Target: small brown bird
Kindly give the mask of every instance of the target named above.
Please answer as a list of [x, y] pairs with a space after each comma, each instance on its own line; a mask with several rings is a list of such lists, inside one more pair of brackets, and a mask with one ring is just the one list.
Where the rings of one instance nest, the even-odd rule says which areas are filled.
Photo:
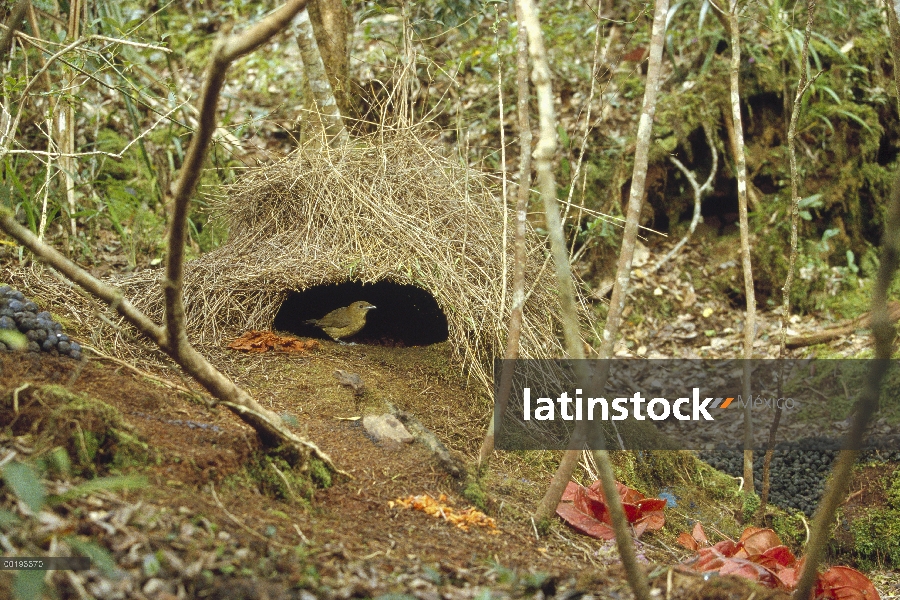
[[357, 301], [346, 307], [340, 308], [330, 312], [320, 319], [305, 320], [305, 324], [314, 325], [320, 328], [334, 340], [340, 342], [342, 338], [350, 336], [360, 331], [365, 326], [367, 311], [377, 308], [365, 301]]

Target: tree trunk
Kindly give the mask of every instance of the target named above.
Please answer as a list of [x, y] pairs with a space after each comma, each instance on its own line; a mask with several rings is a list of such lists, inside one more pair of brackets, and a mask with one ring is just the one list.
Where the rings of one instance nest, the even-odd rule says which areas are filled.
[[343, 0], [310, 0], [307, 8], [315, 37], [336, 102], [342, 115], [348, 115], [352, 97], [347, 88], [349, 73], [349, 38], [353, 21], [352, 14], [343, 4]]

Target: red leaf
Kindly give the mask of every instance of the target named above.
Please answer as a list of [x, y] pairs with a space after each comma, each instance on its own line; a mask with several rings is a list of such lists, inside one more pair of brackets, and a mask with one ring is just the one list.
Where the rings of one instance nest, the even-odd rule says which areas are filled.
[[564, 491], [561, 501], [564, 502], [570, 502], [574, 500], [575, 494], [578, 489], [582, 487], [575, 482], [569, 481]]
[[611, 524], [611, 518], [607, 507], [600, 497], [594, 492], [588, 488], [579, 486], [575, 493], [573, 504], [576, 509], [595, 518], [596, 519], [606, 523]]
[[839, 600], [880, 600], [879, 594], [869, 579], [860, 572], [848, 567], [840, 566], [834, 566], [818, 576], [816, 595], [816, 599]]
[[656, 498], [643, 498], [645, 499], [638, 500], [636, 504], [640, 507], [641, 511], [645, 514], [651, 512], [662, 511], [667, 505], [667, 500]]
[[765, 530], [764, 528], [752, 527], [746, 527], [738, 541], [741, 542], [753, 535], [761, 531]]
[[629, 503], [622, 502], [622, 507], [626, 516], [626, 520], [630, 523], [634, 523], [640, 518], [642, 514], [641, 509], [637, 505]]
[[779, 537], [773, 530], [769, 529], [751, 528], [746, 529], [739, 540], [739, 544], [743, 549], [736, 554], [742, 558], [762, 554], [772, 548], [782, 545]]
[[[647, 498], [635, 490], [616, 482], [617, 490], [627, 522], [634, 524], [634, 533], [638, 537], [646, 531], [660, 530], [665, 524], [664, 508], [667, 502], [663, 499]], [[563, 502], [576, 511], [607, 525], [612, 525], [612, 519], [602, 491], [602, 484], [596, 480], [590, 487], [584, 487], [572, 482], [568, 483], [557, 512], [565, 520], [581, 531], [582, 520], [579, 516], [576, 520], [580, 525], [570, 522], [566, 515], [570, 515], [571, 511], [563, 506]], [[596, 536], [607, 540], [611, 528], [599, 528], [601, 534]]]
[[634, 504], [646, 497], [643, 494], [618, 482], [616, 482], [620, 497], [623, 503], [629, 503]]
[[782, 568], [792, 566], [796, 561], [796, 559], [790, 550], [784, 544], [770, 549], [759, 555], [754, 555], [750, 556], [750, 560], [776, 572]]
[[649, 531], [656, 531], [662, 529], [665, 523], [665, 517], [662, 511], [654, 511], [652, 512], [644, 512], [642, 517], [638, 520], [638, 524], [646, 524], [646, 529]]
[[776, 572], [777, 576], [781, 582], [783, 587], [789, 590], [793, 590], [799, 581], [800, 573], [800, 567], [788, 567]]
[[728, 557], [735, 555], [738, 550], [738, 545], [731, 540], [727, 539], [719, 542], [712, 546], [715, 550], [723, 555], [723, 556]]
[[703, 546], [710, 545], [701, 523], [697, 521], [694, 526], [691, 535], [692, 537], [699, 545]]
[[593, 517], [578, 510], [570, 503], [560, 503], [557, 507], [556, 512], [565, 522], [575, 529], [585, 534], [599, 539], [610, 540], [615, 538], [614, 530], [608, 525], [599, 521]]
[[696, 540], [692, 536], [686, 532], [681, 532], [676, 540], [678, 544], [687, 549], [693, 551], [697, 551], [700, 547]]
[[691, 565], [693, 569], [703, 572], [710, 571], [716, 571], [722, 567], [728, 559], [725, 555], [714, 547], [700, 548], [695, 564]]
[[730, 574], [739, 576], [754, 581], [771, 588], [777, 588], [782, 584], [774, 573], [762, 566], [744, 558], [733, 557], [726, 560], [725, 563], [718, 571], [720, 575], [726, 575]]
[[648, 528], [647, 522], [642, 520], [634, 524], [633, 533], [635, 538], [639, 538]]

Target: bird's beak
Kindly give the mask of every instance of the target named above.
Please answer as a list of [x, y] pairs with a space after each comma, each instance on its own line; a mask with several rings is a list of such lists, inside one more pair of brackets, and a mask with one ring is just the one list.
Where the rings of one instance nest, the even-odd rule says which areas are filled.
[[365, 310], [376, 309], [377, 307], [373, 305], [369, 305], [363, 308], [367, 309]]

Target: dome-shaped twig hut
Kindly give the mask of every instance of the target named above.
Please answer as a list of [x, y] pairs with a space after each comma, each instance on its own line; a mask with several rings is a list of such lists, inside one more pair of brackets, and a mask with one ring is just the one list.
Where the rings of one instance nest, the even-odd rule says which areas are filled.
[[[456, 360], [483, 385], [491, 386], [492, 359], [503, 354], [511, 300], [512, 258], [512, 227], [508, 229], [507, 260], [503, 261], [503, 206], [486, 176], [442, 155], [438, 149], [409, 132], [385, 139], [358, 140], [340, 149], [305, 147], [277, 164], [251, 170], [239, 179], [219, 208], [229, 227], [228, 242], [185, 266], [185, 301], [189, 337], [201, 345], [222, 343], [248, 329], [269, 329], [288, 294], [326, 285], [352, 281], [367, 284], [386, 281], [419, 288], [431, 295], [446, 318], [446, 331]], [[526, 301], [520, 357], [545, 358], [561, 356], [558, 297], [552, 264], [547, 262], [544, 242], [529, 228]], [[158, 280], [143, 274], [118, 282], [141, 309], [157, 319], [162, 315]]]

